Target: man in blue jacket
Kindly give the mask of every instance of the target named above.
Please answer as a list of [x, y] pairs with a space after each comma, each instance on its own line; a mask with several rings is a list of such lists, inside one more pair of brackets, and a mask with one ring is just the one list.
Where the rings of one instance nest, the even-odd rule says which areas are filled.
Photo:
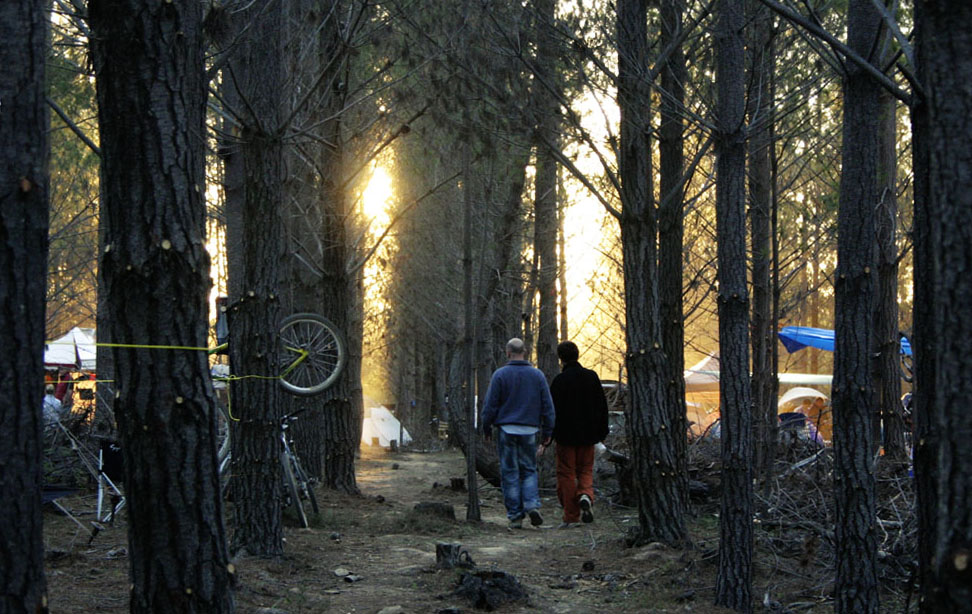
[[525, 348], [522, 340], [513, 337], [506, 345], [508, 363], [494, 372], [485, 397], [482, 413], [482, 421], [486, 440], [491, 438], [493, 425], [497, 427], [497, 447], [500, 464], [502, 488], [510, 529], [521, 529], [523, 519], [528, 515], [533, 526], [540, 526], [544, 522], [539, 510], [541, 506], [536, 461], [538, 440], [545, 447], [550, 443], [555, 422], [555, 412], [545, 375], [525, 360]]

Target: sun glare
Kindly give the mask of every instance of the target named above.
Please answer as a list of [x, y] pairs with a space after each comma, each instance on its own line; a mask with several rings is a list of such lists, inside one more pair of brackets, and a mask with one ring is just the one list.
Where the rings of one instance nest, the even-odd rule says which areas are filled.
[[376, 166], [367, 186], [362, 194], [362, 206], [364, 215], [368, 218], [379, 224], [387, 223], [388, 217], [388, 209], [393, 198], [393, 188], [391, 175], [382, 166]]

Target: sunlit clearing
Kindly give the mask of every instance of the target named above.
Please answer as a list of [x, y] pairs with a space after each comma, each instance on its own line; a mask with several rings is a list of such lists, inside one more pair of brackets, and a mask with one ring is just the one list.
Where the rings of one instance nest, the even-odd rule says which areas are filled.
[[388, 224], [388, 209], [393, 197], [393, 190], [392, 179], [389, 173], [381, 166], [376, 166], [367, 186], [362, 194], [362, 206], [364, 215], [378, 225]]

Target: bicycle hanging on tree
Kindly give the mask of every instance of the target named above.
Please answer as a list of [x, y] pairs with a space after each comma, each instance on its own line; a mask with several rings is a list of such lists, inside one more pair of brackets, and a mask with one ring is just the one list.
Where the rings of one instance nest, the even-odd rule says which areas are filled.
[[[347, 361], [346, 342], [337, 327], [324, 317], [311, 313], [297, 313], [282, 319], [278, 333], [281, 348], [280, 371], [276, 377], [285, 391], [298, 396], [312, 396], [322, 393], [334, 383], [340, 375]], [[306, 529], [309, 525], [302, 501], [309, 501], [315, 514], [320, 512], [312, 484], [297, 455], [287, 432], [289, 424], [296, 420], [299, 411], [280, 418], [281, 465], [284, 482], [285, 503], [293, 506], [301, 526]], [[218, 465], [223, 495], [227, 492], [230, 477], [231, 455], [229, 424], [232, 418], [221, 405], [221, 444], [218, 451]], [[217, 339], [222, 341], [225, 323], [217, 321]], [[229, 346], [227, 342], [221, 342], [211, 353], [223, 352]]]

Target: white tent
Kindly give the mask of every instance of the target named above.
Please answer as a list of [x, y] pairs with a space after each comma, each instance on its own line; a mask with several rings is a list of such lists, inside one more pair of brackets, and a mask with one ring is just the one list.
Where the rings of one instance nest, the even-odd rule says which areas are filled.
[[392, 439], [400, 445], [409, 443], [412, 439], [409, 433], [385, 406], [376, 406], [370, 408], [366, 408], [362, 431], [362, 443], [369, 445], [378, 445], [382, 447], [390, 447]]
[[718, 354], [713, 354], [706, 357], [688, 369], [684, 371], [685, 387], [686, 392], [698, 392], [719, 391], [719, 380], [720, 366]]
[[94, 329], [84, 329], [76, 327], [56, 340], [45, 343], [44, 364], [48, 367], [63, 367], [93, 371], [96, 366], [96, 344], [94, 338]]

